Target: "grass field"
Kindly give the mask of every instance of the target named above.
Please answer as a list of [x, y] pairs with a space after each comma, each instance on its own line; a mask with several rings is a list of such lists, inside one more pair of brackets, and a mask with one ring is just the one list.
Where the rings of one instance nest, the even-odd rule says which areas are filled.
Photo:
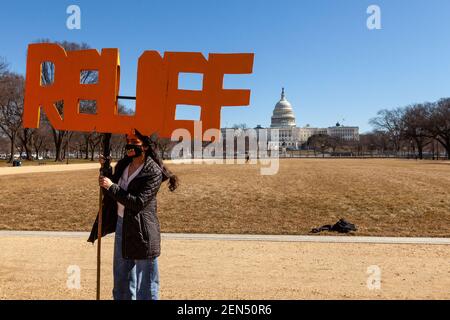
[[[163, 232], [230, 233], [276, 234], [307, 234], [313, 227], [334, 223], [342, 217], [356, 224], [359, 229], [357, 235], [390, 236], [413, 236], [450, 237], [450, 162], [367, 159], [363, 160], [313, 159], [281, 159], [279, 174], [272, 176], [261, 176], [257, 165], [168, 165], [180, 178], [180, 188], [174, 193], [170, 193], [165, 183], [158, 195], [158, 212]], [[98, 202], [97, 170], [85, 170], [77, 172], [59, 172], [1, 176], [0, 229], [13, 230], [56, 230], [89, 231], [96, 214]]]

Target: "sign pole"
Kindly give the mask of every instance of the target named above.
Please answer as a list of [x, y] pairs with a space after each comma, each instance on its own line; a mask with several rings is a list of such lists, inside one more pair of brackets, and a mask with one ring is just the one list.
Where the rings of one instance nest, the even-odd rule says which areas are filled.
[[[98, 239], [97, 248], [97, 281], [96, 300], [100, 300], [101, 284], [101, 248], [102, 230], [103, 196], [103, 192], [102, 187], [100, 187], [99, 194], [99, 203], [98, 222], [98, 226], [97, 241]], [[103, 136], [103, 154], [105, 161], [101, 166], [100, 171], [100, 175], [104, 176], [109, 177], [111, 176], [110, 155], [110, 145], [111, 133], [104, 133]]]
[[100, 187], [99, 198], [99, 206], [98, 221], [97, 248], [97, 281], [96, 296], [96, 300], [100, 300], [101, 276], [101, 249], [102, 227], [102, 187]]

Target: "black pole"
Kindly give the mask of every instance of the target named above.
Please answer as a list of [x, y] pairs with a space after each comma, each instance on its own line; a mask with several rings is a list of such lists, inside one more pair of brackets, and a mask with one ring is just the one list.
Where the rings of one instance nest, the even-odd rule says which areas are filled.
[[104, 176], [110, 176], [112, 172], [110, 155], [111, 151], [110, 147], [111, 133], [105, 133], [104, 132], [102, 141], [103, 143], [103, 155], [105, 158], [105, 162], [101, 169], [101, 174]]
[[117, 96], [117, 99], [130, 100], [136, 100], [136, 97], [130, 96]]
[[[102, 187], [100, 187], [99, 198], [98, 228], [98, 232], [97, 236], [98, 240], [97, 247], [97, 282], [96, 299], [100, 301], [101, 275], [101, 249], [102, 227], [102, 218], [103, 200], [103, 196], [102, 198], [103, 192]], [[110, 145], [111, 133], [104, 133], [103, 136], [103, 156], [105, 160], [104, 164], [100, 167], [100, 175], [107, 177], [111, 177], [112, 170], [110, 163]]]

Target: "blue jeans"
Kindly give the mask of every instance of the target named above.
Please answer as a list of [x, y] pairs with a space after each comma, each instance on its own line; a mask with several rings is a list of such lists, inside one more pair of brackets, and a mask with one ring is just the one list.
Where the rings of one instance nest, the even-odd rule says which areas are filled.
[[119, 216], [118, 217], [115, 235], [113, 270], [114, 281], [113, 296], [114, 300], [158, 300], [159, 296], [159, 275], [157, 258], [152, 259], [134, 260], [124, 259], [122, 256], [122, 232], [123, 218]]

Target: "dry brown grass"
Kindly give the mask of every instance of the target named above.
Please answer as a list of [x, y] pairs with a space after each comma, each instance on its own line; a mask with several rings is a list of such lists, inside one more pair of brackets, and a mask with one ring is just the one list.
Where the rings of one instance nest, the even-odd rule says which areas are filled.
[[[163, 232], [233, 233], [276, 234], [307, 234], [312, 227], [333, 223], [342, 216], [359, 226], [358, 235], [395, 236], [441, 236], [446, 237], [450, 235], [450, 162], [391, 160], [286, 159], [281, 161], [279, 173], [273, 176], [261, 176], [258, 165], [168, 165], [181, 179], [180, 188], [174, 193], [170, 193], [165, 184], [158, 196], [158, 210]], [[42, 173], [7, 176], [1, 176], [0, 229], [45, 230], [77, 230], [88, 231], [95, 217], [98, 204], [97, 170], [85, 170], [77, 172]]]

